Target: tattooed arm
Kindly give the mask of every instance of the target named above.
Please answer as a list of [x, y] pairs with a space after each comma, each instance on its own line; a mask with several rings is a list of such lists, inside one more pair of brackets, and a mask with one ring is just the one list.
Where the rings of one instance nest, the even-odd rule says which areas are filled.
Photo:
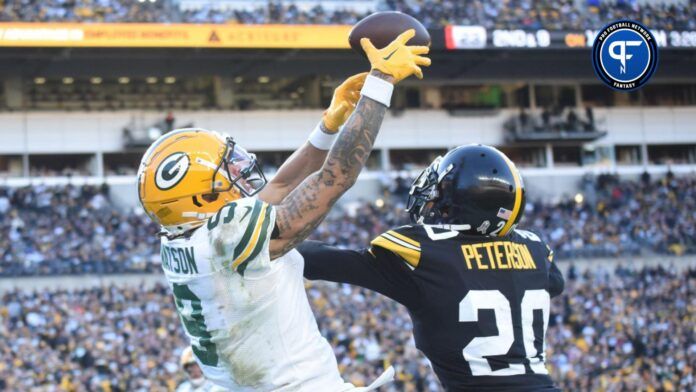
[[[310, 176], [287, 196], [276, 208], [276, 226], [270, 244], [270, 253], [272, 259], [282, 256], [309, 235], [323, 219], [334, 204], [355, 182], [369, 156], [386, 111], [387, 106], [363, 95], [354, 111], [345, 124], [343, 130], [334, 143], [321, 169]], [[420, 66], [430, 66], [430, 59], [421, 55], [429, 53], [429, 48], [425, 46], [406, 46], [407, 42], [415, 36], [415, 30], [410, 29], [400, 35], [383, 49], [376, 49], [367, 38], [361, 39], [361, 44], [371, 64], [371, 75], [394, 84], [410, 75], [423, 76]], [[370, 95], [382, 90], [376, 84], [372, 84]]]
[[[308, 141], [302, 147], [294, 152], [282, 165], [274, 177], [263, 190], [259, 193], [258, 198], [271, 204], [278, 204], [309, 175], [320, 169], [327, 156], [328, 151], [317, 148]], [[320, 125], [320, 131], [328, 135], [336, 134], [353, 112], [360, 97], [360, 91], [363, 85], [367, 72], [349, 77], [340, 85], [336, 88], [330, 105], [324, 113]]]
[[309, 175], [319, 169], [326, 158], [328, 151], [319, 149], [315, 147], [309, 142], [305, 142], [303, 146], [294, 152], [282, 165], [275, 176], [264, 188], [258, 195], [258, 198], [270, 204], [278, 204], [303, 180]]
[[[387, 108], [382, 104], [363, 96], [359, 101], [355, 111], [345, 124], [320, 170], [310, 176], [287, 196], [276, 208], [276, 222], [277, 236], [270, 242], [270, 251], [272, 259], [282, 256], [306, 238], [324, 218], [334, 204], [355, 182], [370, 154]], [[372, 75], [393, 82], [394, 78], [373, 69]]]

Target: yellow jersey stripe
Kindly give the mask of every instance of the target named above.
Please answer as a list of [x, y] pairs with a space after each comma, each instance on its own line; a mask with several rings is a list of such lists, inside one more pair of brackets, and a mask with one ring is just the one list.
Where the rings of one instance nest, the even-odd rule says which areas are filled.
[[398, 244], [382, 236], [379, 236], [372, 241], [371, 245], [380, 247], [390, 251], [403, 258], [405, 262], [413, 268], [416, 268], [419, 264], [421, 252], [418, 250], [411, 249]]
[[408, 237], [393, 230], [390, 230], [386, 233], [393, 236], [416, 247], [420, 247], [420, 243]]
[[266, 209], [268, 208], [268, 204], [264, 203], [259, 215], [259, 219], [257, 220], [255, 228], [251, 238], [243, 252], [234, 260], [232, 266], [235, 270], [251, 253], [255, 247], [258, 242], [263, 224], [265, 220], [266, 216]]
[[384, 233], [380, 236], [395, 243], [407, 248], [414, 250], [421, 251], [420, 247], [416, 246], [413, 245], [387, 233]]
[[511, 228], [520, 212], [522, 199], [522, 186], [519, 172], [517, 170], [509, 159], [506, 156], [504, 159], [510, 170], [512, 174], [514, 180], [515, 188], [515, 196], [513, 208], [510, 217], [502, 229], [497, 236], [504, 236], [508, 234]]
[[550, 248], [548, 244], [546, 244], [546, 247], [549, 252], [548, 256], [547, 258], [549, 262], [553, 262], [554, 254], [553, 250]]

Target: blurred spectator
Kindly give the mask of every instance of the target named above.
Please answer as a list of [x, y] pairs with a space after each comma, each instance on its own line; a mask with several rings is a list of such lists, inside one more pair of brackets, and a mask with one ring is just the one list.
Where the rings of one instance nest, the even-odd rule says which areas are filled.
[[0, 12], [0, 21], [27, 21], [38, 22], [69, 21], [92, 22], [131, 22], [164, 23], [173, 21], [173, 4], [170, 0], [150, 1], [126, 0], [5, 0], [2, 5], [2, 12]]
[[175, 119], [173, 112], [169, 111], [166, 116], [164, 120], [165, 124], [165, 133], [168, 132], [172, 131], [174, 129]]
[[109, 200], [107, 186], [55, 186], [34, 185], [21, 188], [0, 188], [0, 275], [46, 275], [88, 273], [103, 273], [151, 271], [160, 268], [154, 262], [159, 259], [159, 242], [156, 235], [158, 228], [143, 214], [121, 211], [115, 208]]
[[581, 203], [570, 199], [551, 205], [537, 202], [528, 204], [522, 226], [542, 233], [560, 258], [612, 256], [646, 253], [673, 254], [696, 253], [696, 177], [692, 175], [680, 178], [665, 177], [653, 182], [633, 181], [620, 181], [614, 176], [599, 176], [594, 188], [595, 202], [583, 197]]
[[547, 336], [549, 349], [547, 355], [553, 376], [565, 391], [686, 391], [695, 389], [694, 368], [696, 364], [696, 342], [694, 338], [695, 325], [692, 317], [696, 304], [693, 288], [696, 283], [696, 269], [682, 272], [660, 268], [636, 270], [619, 267], [613, 271], [602, 269], [585, 273], [575, 279], [568, 278], [564, 294], [560, 301], [552, 301], [552, 315]]
[[544, 107], [540, 113], [528, 113], [521, 107], [519, 115], [510, 117], [504, 124], [505, 129], [509, 132], [520, 133], [545, 132], [560, 132], [564, 131], [573, 132], [590, 132], [595, 131], [594, 118], [594, 113], [590, 107], [585, 108], [585, 118], [580, 117], [573, 107], [569, 107], [564, 109], [559, 107], [552, 108]]
[[254, 9], [223, 8], [211, 1], [194, 10], [181, 10], [175, 0], [140, 1], [136, 0], [7, 0], [3, 2], [0, 20], [41, 22], [52, 21], [169, 23], [175, 22], [198, 23], [284, 24], [353, 24], [373, 11], [382, 10], [397, 10], [413, 15], [428, 27], [437, 28], [450, 24], [471, 25], [480, 25], [490, 29], [531, 29], [568, 30], [601, 29], [609, 20], [628, 19], [639, 21], [653, 29], [696, 30], [696, 9], [685, 2], [660, 2], [596, 1], [578, 2], [570, 0], [553, 1], [545, 0], [512, 0], [508, 1], [486, 0], [382, 0], [376, 2], [378, 9], [368, 12], [355, 11], [350, 1], [345, 1], [345, 6], [328, 11], [319, 3], [311, 8], [300, 8], [292, 1], [259, 1], [259, 6]]
[[593, 108], [590, 106], [586, 106], [585, 109], [585, 116], [587, 120], [585, 124], [585, 130], [589, 132], [594, 131], [596, 130], [595, 126], [594, 113]]

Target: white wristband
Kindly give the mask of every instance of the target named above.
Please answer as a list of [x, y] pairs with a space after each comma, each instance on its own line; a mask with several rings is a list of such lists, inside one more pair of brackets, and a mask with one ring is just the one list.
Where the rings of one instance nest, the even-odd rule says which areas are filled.
[[361, 95], [372, 99], [390, 108], [390, 102], [394, 87], [392, 83], [377, 77], [368, 74], [361, 91]]
[[321, 150], [329, 150], [337, 136], [338, 132], [331, 134], [322, 131], [321, 127], [322, 121], [320, 121], [316, 126], [313, 131], [310, 135], [308, 140], [310, 144], [317, 148]]

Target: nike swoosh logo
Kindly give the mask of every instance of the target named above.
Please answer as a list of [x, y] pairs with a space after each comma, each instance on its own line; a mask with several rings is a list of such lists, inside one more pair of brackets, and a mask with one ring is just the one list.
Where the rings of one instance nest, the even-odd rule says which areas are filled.
[[246, 211], [244, 215], [241, 217], [240, 222], [242, 221], [248, 216], [252, 209], [253, 208], [249, 206], [245, 206]]
[[382, 59], [386, 61], [387, 61], [395, 54], [398, 49], [396, 49], [387, 56]]

